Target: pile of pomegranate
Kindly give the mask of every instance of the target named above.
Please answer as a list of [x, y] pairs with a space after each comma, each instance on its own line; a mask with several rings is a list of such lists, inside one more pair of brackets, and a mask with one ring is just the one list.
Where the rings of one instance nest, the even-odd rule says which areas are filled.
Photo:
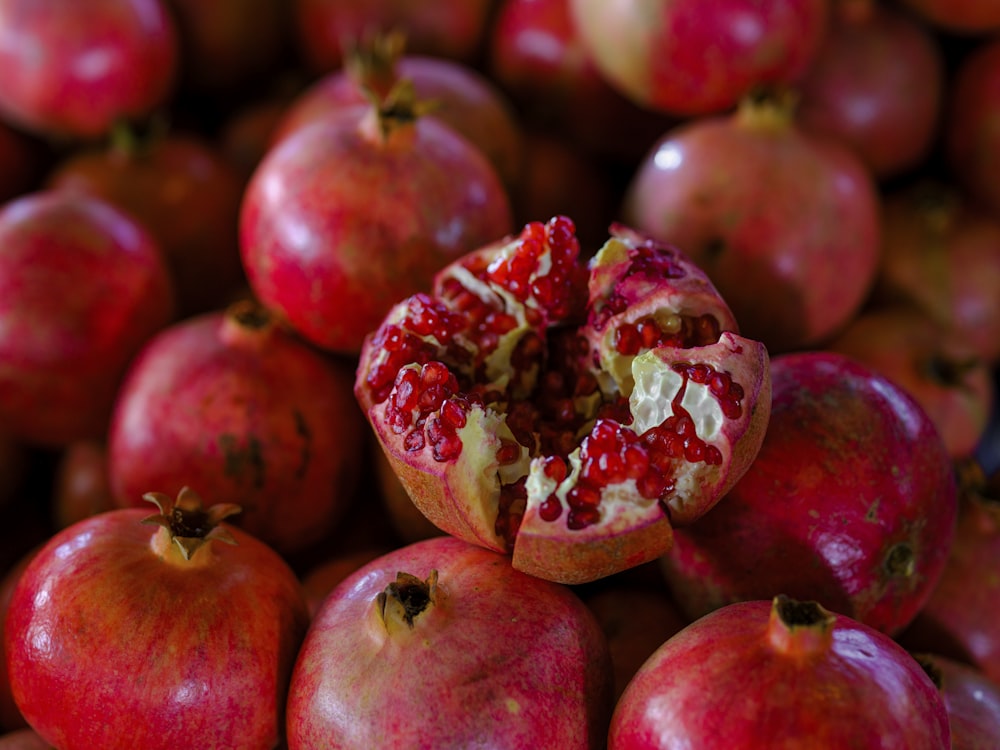
[[611, 750], [873, 747], [970, 750], [1000, 747], [1000, 80], [1000, 5], [990, 0], [621, 0], [47, 0], [0, 0], [0, 636], [0, 750], [500, 748]]

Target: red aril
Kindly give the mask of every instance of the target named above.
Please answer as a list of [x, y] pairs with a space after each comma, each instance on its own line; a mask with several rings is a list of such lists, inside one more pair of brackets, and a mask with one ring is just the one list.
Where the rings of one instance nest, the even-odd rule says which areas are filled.
[[240, 241], [243, 264], [251, 287], [261, 302], [286, 320], [295, 331], [320, 348], [352, 355], [359, 353], [365, 335], [375, 329], [393, 304], [409, 294], [429, 289], [434, 272], [471, 248], [506, 235], [512, 224], [509, 200], [499, 175], [481, 151], [439, 120], [420, 116], [410, 88], [403, 82], [381, 105], [359, 105], [311, 125], [278, 142], [259, 165], [244, 194], [240, 222]]
[[145, 486], [175, 493], [185, 486], [221, 502], [238, 503], [244, 511], [233, 522], [283, 553], [299, 552], [332, 532], [353, 500], [361, 471], [363, 421], [351, 393], [353, 366], [325, 356], [303, 343], [255, 302], [241, 302], [219, 311], [177, 322], [150, 340], [130, 367], [118, 394], [108, 435], [108, 476], [117, 507], [142, 506]]
[[174, 501], [164, 495], [150, 494], [162, 511], [150, 517], [148, 510], [136, 508], [108, 511], [56, 533], [33, 558], [16, 584], [8, 610], [5, 634], [8, 666], [14, 698], [30, 725], [50, 743], [64, 750], [197, 747], [272, 750], [282, 738], [284, 701], [294, 659], [308, 624], [308, 615], [299, 580], [272, 548], [222, 520], [238, 508], [224, 504], [202, 508], [199, 497], [185, 491]]
[[713, 510], [688, 527], [675, 529], [675, 547], [661, 559], [675, 601], [691, 619], [736, 601], [770, 598], [778, 594], [814, 599], [827, 608], [891, 635], [901, 632], [929, 600], [943, 572], [955, 538], [956, 484], [951, 458], [929, 417], [909, 394], [870, 367], [837, 353], [813, 351], [776, 356], [771, 360], [772, 408], [762, 447], [754, 462]]
[[701, 0], [627, 0], [611, 3], [601, 0], [570, 0], [571, 14], [586, 51], [609, 82], [640, 106], [686, 117], [724, 112], [757, 87], [792, 84], [800, 80], [815, 58], [827, 28], [828, 0], [772, 0], [764, 4], [753, 0], [717, 0], [709, 5]]
[[797, 86], [796, 120], [804, 130], [837, 138], [855, 150], [877, 178], [884, 180], [916, 168], [928, 156], [937, 136], [945, 93], [945, 58], [940, 41], [925, 25], [899, 9], [874, 0], [838, 0], [833, 5], [833, 22], [816, 57], [803, 80]]
[[757, 600], [728, 605], [692, 623], [661, 646], [640, 669], [618, 703], [611, 723], [608, 750], [645, 750], [689, 747], [704, 750], [769, 747], [860, 748], [890, 747], [947, 750], [951, 749], [948, 717], [942, 696], [916, 660], [886, 635], [815, 603], [778, 596], [772, 600]]
[[171, 279], [159, 246], [145, 228], [121, 210], [96, 197], [66, 191], [42, 190], [19, 197], [0, 208], [0, 362], [0, 420], [13, 439], [56, 447], [84, 438], [100, 438], [106, 431], [114, 398], [125, 368], [146, 340], [170, 321], [175, 312]]
[[467, 748], [487, 741], [493, 747], [597, 750], [603, 747], [612, 703], [610, 662], [605, 637], [593, 615], [569, 588], [513, 570], [507, 557], [450, 537], [437, 537], [397, 549], [365, 565], [333, 590], [318, 609], [298, 656], [289, 691], [287, 722], [288, 750], [365, 749], [380, 747]]
[[166, 104], [173, 91], [180, 54], [173, 17], [161, 0], [91, 0], [83, 4], [74, 0], [3, 0], [0, 4], [0, 111], [15, 124], [44, 136], [77, 139], [94, 139], [106, 136], [117, 122], [146, 119], [154, 110]]
[[850, 320], [865, 302], [877, 270], [880, 237], [879, 196], [869, 170], [848, 147], [833, 139], [809, 135], [795, 124], [789, 104], [780, 98], [747, 98], [735, 113], [688, 121], [667, 132], [634, 172], [623, 198], [623, 220], [640, 230], [682, 249], [708, 275], [732, 309], [745, 335], [765, 342], [772, 354], [818, 345]]
[[526, 225], [519, 235], [494, 242], [455, 261], [437, 274], [432, 294], [420, 293], [397, 303], [366, 342], [357, 370], [356, 394], [392, 466], [417, 507], [443, 531], [493, 550], [512, 553], [514, 568], [548, 579], [572, 584], [594, 580], [654, 559], [671, 547], [671, 524], [689, 524], [710, 509], [752, 462], [762, 438], [770, 403], [769, 373], [764, 345], [736, 334], [736, 321], [705, 275], [679, 251], [619, 225], [591, 261], [582, 263], [572, 221], [562, 216]]

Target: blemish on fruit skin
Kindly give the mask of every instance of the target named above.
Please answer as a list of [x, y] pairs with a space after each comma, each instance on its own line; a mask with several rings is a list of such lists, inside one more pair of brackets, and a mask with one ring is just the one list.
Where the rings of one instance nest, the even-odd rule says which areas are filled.
[[248, 437], [245, 445], [241, 445], [236, 436], [230, 433], [222, 433], [217, 440], [224, 459], [224, 472], [226, 476], [236, 479], [240, 479], [249, 473], [252, 486], [258, 490], [265, 485], [265, 465], [261, 443], [255, 436]]
[[302, 445], [300, 453], [300, 462], [295, 471], [295, 475], [296, 479], [304, 479], [311, 460], [311, 433], [305, 418], [301, 412], [296, 409], [293, 413], [296, 434], [302, 438]]
[[880, 498], [876, 498], [871, 505], [866, 513], [864, 517], [867, 522], [877, 522], [877, 515], [880, 502]]
[[509, 697], [505, 699], [505, 705], [509, 713], [517, 715], [520, 711], [520, 704], [514, 699]]

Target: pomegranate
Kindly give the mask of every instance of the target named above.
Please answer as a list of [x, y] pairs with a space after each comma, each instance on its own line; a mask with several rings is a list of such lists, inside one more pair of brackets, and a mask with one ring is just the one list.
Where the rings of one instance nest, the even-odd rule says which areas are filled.
[[366, 564], [391, 551], [386, 546], [370, 546], [354, 551], [329, 557], [307, 568], [300, 577], [310, 614], [314, 616], [328, 595], [343, 581]]
[[6, 620], [5, 641], [13, 697], [31, 726], [50, 743], [65, 750], [132, 748], [275, 748], [282, 735], [284, 701], [294, 659], [309, 621], [300, 582], [282, 559], [267, 545], [223, 521], [239, 507], [220, 503], [204, 509], [196, 494], [184, 490], [176, 500], [155, 492], [147, 495], [161, 510], [153, 516], [138, 508], [108, 511], [57, 532], [31, 560], [14, 589]]
[[833, 22], [815, 59], [797, 89], [799, 96], [795, 119], [804, 130], [834, 137], [851, 146], [879, 179], [885, 180], [917, 167], [929, 154], [937, 134], [945, 90], [945, 60], [940, 41], [926, 26], [899, 9], [875, 0], [838, 0], [833, 5]]
[[[6, 657], [6, 646], [0, 637], [0, 728], [6, 731], [27, 727], [27, 723], [15, 701], [12, 692]], [[24, 553], [6, 568], [0, 581], [0, 623], [5, 622], [15, 587], [31, 560], [41, 547], [41, 542]]]
[[[795, 125], [789, 102], [780, 97], [747, 98], [735, 113], [692, 120], [667, 132], [634, 172], [623, 199], [622, 216], [627, 223], [663, 241], [678, 245], [706, 272], [731, 307], [745, 335], [764, 341], [772, 354], [816, 346], [849, 321], [865, 302], [877, 271], [880, 238], [879, 195], [869, 171], [847, 147], [832, 139], [809, 135]], [[766, 200], [762, 200], [762, 185], [767, 185]]]
[[[487, 42], [488, 68], [491, 76], [516, 101], [523, 122], [531, 129], [542, 131], [569, 147], [580, 149], [587, 155], [627, 165], [640, 158], [673, 121], [669, 116], [639, 106], [611, 85], [603, 76], [586, 50], [571, 16], [569, 0], [500, 0]], [[582, 222], [586, 215], [573, 212], [576, 221]]]
[[293, 15], [293, 35], [307, 68], [319, 72], [327, 72], [341, 66], [346, 48], [368, 35], [400, 29], [407, 37], [409, 47], [416, 53], [471, 62], [475, 57], [489, 22], [493, 0], [440, 0], [430, 3], [419, 0], [295, 0], [291, 3]]
[[608, 750], [696, 747], [702, 750], [759, 747], [865, 748], [888, 747], [951, 750], [948, 714], [936, 686], [914, 658], [884, 634], [843, 615], [832, 613], [813, 601], [798, 601], [780, 594], [771, 601], [757, 600], [728, 605], [694, 622], [663, 644], [643, 665], [617, 704], [610, 728]]
[[16, 730], [0, 735], [0, 750], [51, 750], [51, 745], [47, 742], [36, 732], [33, 729], [27, 728]]
[[304, 549], [332, 532], [353, 498], [360, 474], [363, 444], [358, 438], [364, 423], [351, 392], [353, 367], [316, 352], [287, 331], [264, 309], [254, 302], [240, 302], [220, 311], [177, 322], [150, 340], [130, 367], [118, 395], [108, 434], [108, 474], [117, 507], [142, 506], [145, 487], [158, 487], [173, 493], [188, 485], [201, 494], [241, 505], [243, 512], [234, 523], [286, 554]]
[[24, 195], [0, 207], [0, 362], [0, 421], [13, 439], [57, 448], [79, 439], [99, 438], [105, 433], [117, 388], [128, 363], [147, 339], [169, 322], [174, 313], [172, 283], [160, 249], [151, 235], [134, 219], [99, 198], [64, 191], [42, 190]]
[[951, 733], [951, 750], [989, 750], [995, 747], [1000, 734], [1000, 684], [989, 679], [979, 670], [966, 664], [935, 654], [922, 653], [915, 656], [939, 686], [948, 714]]
[[[944, 115], [944, 143], [946, 160], [953, 178], [972, 199], [995, 217], [1000, 217], [1000, 191], [994, 177], [1000, 167], [1000, 133], [998, 109], [1000, 98], [1000, 39], [989, 39], [975, 46], [961, 58], [954, 73], [951, 88]], [[1000, 5], [991, 4], [993, 10], [1000, 25]]]
[[871, 367], [904, 389], [920, 404], [939, 432], [950, 455], [956, 459], [973, 454], [986, 429], [992, 407], [996, 400], [996, 391], [990, 367], [969, 344], [951, 336], [949, 332], [922, 309], [900, 303], [869, 308], [859, 313], [825, 348], [851, 357]]
[[307, 124], [334, 114], [347, 107], [370, 102], [372, 95], [386, 97], [400, 80], [409, 80], [418, 99], [429, 103], [426, 116], [440, 120], [478, 147], [490, 161], [505, 184], [512, 189], [517, 184], [523, 161], [520, 126], [512, 104], [496, 85], [470, 65], [444, 58], [405, 53], [405, 41], [400, 34], [386, 34], [359, 47], [348, 56], [344, 67], [327, 74], [311, 85], [290, 103], [273, 136], [275, 142]]
[[606, 640], [594, 616], [569, 588], [515, 571], [507, 557], [445, 535], [402, 547], [367, 564], [335, 588], [320, 606], [298, 655], [289, 690], [287, 724], [288, 750], [391, 747], [466, 748], [488, 743], [493, 748], [603, 748], [612, 704], [610, 662]]
[[385, 515], [396, 536], [405, 543], [411, 543], [444, 533], [436, 526], [416, 507], [383, 451], [376, 446], [373, 451], [375, 464], [375, 476]]
[[953, 184], [929, 180], [921, 180], [886, 192], [882, 204], [882, 249], [873, 295], [877, 302], [904, 301], [920, 306], [945, 327], [947, 338], [965, 340], [986, 364], [1000, 363], [1000, 213], [994, 215], [975, 205]]
[[976, 666], [994, 681], [1000, 683], [1000, 613], [996, 610], [1000, 597], [1000, 578], [995, 574], [1000, 567], [1000, 472], [987, 483], [978, 464], [971, 460], [960, 463], [963, 481], [956, 536], [945, 568], [925, 605], [909, 627], [897, 637], [909, 650], [934, 653]]
[[0, 113], [21, 127], [44, 136], [91, 140], [107, 135], [118, 121], [146, 118], [172, 95], [180, 54], [173, 17], [161, 0], [92, 0], [84, 4], [73, 0], [1, 0], [0, 5]]
[[731, 602], [770, 598], [782, 592], [796, 598], [814, 598], [824, 606], [892, 636], [902, 630], [925, 604], [941, 577], [955, 538], [957, 494], [952, 462], [930, 418], [909, 394], [870, 367], [834, 352], [805, 352], [775, 356], [771, 361], [773, 396], [770, 419], [760, 452], [749, 469], [715, 508], [690, 527], [675, 530], [675, 547], [662, 558], [663, 569], [678, 605], [692, 619]]
[[639, 105], [684, 117], [717, 113], [728, 109], [758, 86], [797, 83], [815, 59], [827, 28], [828, 0], [772, 0], [766, 3], [749, 0], [723, 0], [707, 5], [700, 0], [621, 0], [612, 4], [602, 0], [570, 0], [571, 14], [587, 52], [609, 82]]
[[708, 510], [731, 487], [757, 454], [771, 403], [767, 353], [762, 344], [736, 334], [736, 321], [705, 275], [679, 251], [619, 225], [589, 264], [581, 263], [572, 220], [560, 215], [546, 223], [530, 222], [519, 235], [494, 242], [450, 264], [437, 275], [432, 294], [418, 293], [398, 303], [364, 344], [354, 389], [385, 453], [417, 507], [443, 531], [494, 550], [512, 553], [514, 568], [565, 584], [591, 581], [654, 559], [671, 547], [671, 524], [690, 523]]
[[219, 307], [221, 299], [244, 282], [237, 241], [237, 225], [243, 184], [238, 174], [211, 143], [196, 133], [175, 131], [171, 133], [155, 133], [142, 143], [131, 137], [122, 137], [109, 146], [77, 151], [61, 160], [50, 173], [46, 181], [48, 188], [78, 189], [102, 198], [130, 214], [153, 234], [165, 256], [173, 278], [177, 301], [177, 317], [185, 317]]
[[263, 303], [285, 318], [295, 331], [320, 348], [356, 356], [366, 334], [376, 328], [391, 306], [402, 297], [429, 288], [434, 272], [469, 249], [504, 235], [512, 226], [510, 202], [496, 170], [477, 148], [438, 120], [419, 116], [411, 85], [404, 81], [378, 106], [362, 104], [303, 129], [276, 144], [259, 165], [244, 194], [240, 220], [240, 241], [243, 263], [252, 290]]

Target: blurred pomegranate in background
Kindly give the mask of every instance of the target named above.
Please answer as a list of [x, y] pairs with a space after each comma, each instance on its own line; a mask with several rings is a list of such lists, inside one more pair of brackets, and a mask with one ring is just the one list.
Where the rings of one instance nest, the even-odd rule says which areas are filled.
[[47, 137], [69, 139], [96, 139], [106, 135], [122, 120], [143, 120], [159, 108], [168, 106], [175, 87], [180, 54], [174, 18], [162, 0], [50, 0], [41, 4], [35, 0], [1, 0], [0, 5], [0, 112], [21, 127]]
[[172, 281], [160, 248], [149, 232], [130, 216], [101, 199], [70, 191], [42, 190], [16, 198], [0, 208], [0, 362], [0, 422], [14, 439], [57, 448], [79, 439], [102, 437], [107, 429], [112, 404], [126, 367], [145, 341], [170, 321], [175, 311]]
[[815, 59], [804, 78], [797, 85], [796, 121], [804, 130], [837, 138], [854, 149], [879, 180], [886, 180], [918, 167], [928, 156], [935, 143], [942, 112], [945, 87], [945, 59], [941, 44], [928, 28], [900, 9], [876, 0], [838, 0], [831, 6], [833, 22]]

